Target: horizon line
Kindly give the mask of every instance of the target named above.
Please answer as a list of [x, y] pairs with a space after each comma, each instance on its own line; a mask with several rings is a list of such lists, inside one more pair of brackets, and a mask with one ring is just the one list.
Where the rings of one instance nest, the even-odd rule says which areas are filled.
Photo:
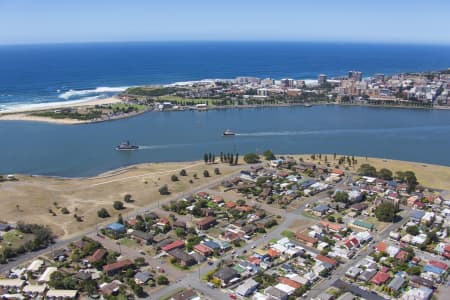
[[132, 40], [126, 41], [126, 40], [96, 41], [77, 41], [55, 42], [30, 42], [8, 43], [0, 43], [0, 46], [28, 46], [51, 45], [72, 45], [95, 44], [130, 44], [161, 43], [241, 43], [245, 44], [260, 43], [271, 43], [275, 44], [290, 43], [294, 44], [298, 43], [313, 44], [343, 44], [366, 45], [398, 45], [429, 46], [439, 46], [448, 47], [450, 46], [450, 42], [434, 42], [426, 41], [422, 42], [412, 41], [368, 41], [360, 40], [362, 41], [348, 40], [230, 40], [219, 40], [197, 39], [177, 40]]

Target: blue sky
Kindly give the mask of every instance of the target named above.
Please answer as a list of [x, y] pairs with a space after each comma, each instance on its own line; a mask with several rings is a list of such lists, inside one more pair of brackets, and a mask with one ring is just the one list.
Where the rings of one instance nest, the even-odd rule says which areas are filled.
[[382, 42], [407, 43], [427, 43], [450, 44], [450, 1], [442, 0], [379, 0], [375, 1], [331, 0], [271, 0], [228, 0], [224, 1], [204, 0], [50, 0], [0, 0], [0, 44], [122, 41], [223, 40], [236, 40], [253, 41], [258, 40], [309, 41]]

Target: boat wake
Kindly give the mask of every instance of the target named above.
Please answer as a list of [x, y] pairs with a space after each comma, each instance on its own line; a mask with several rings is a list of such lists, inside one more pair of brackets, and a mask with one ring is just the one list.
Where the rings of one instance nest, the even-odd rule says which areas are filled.
[[450, 126], [424, 126], [422, 127], [408, 127], [386, 128], [360, 129], [343, 129], [321, 130], [316, 130], [294, 131], [283, 131], [261, 132], [239, 133], [235, 133], [236, 136], [249, 137], [279, 136], [284, 136], [307, 135], [317, 135], [340, 134], [348, 134], [371, 133], [390, 133], [410, 131], [414, 131], [421, 132], [419, 131], [434, 129], [434, 130], [445, 129]]
[[194, 145], [192, 144], [167, 144], [165, 145], [139, 145], [139, 150], [146, 150], [161, 149], [174, 148], [178, 148], [188, 146]]

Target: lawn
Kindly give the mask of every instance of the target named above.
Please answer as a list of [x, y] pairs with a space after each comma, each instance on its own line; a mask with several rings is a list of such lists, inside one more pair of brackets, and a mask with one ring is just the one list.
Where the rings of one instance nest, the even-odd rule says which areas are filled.
[[24, 234], [17, 230], [11, 230], [3, 235], [2, 237], [3, 239], [0, 243], [0, 247], [7, 247], [15, 248], [19, 247], [24, 244], [28, 241], [32, 240], [35, 236], [32, 234]]
[[281, 234], [281, 235], [290, 239], [293, 239], [295, 237], [295, 233], [289, 230], [284, 230]]
[[137, 246], [137, 242], [135, 240], [127, 238], [124, 238], [120, 240], [120, 244], [131, 248], [135, 248]]

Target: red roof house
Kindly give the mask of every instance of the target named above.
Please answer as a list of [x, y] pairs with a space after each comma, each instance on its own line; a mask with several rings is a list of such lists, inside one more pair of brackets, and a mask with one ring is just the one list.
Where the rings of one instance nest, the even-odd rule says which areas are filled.
[[186, 243], [182, 240], [177, 240], [161, 248], [161, 250], [167, 252], [171, 251], [175, 249], [184, 248], [185, 244]]
[[370, 281], [375, 284], [377, 285], [381, 285], [386, 283], [390, 278], [390, 275], [386, 273], [381, 272], [377, 272], [377, 273]]
[[284, 277], [279, 277], [278, 279], [280, 283], [285, 284], [293, 288], [297, 289], [302, 287], [302, 284], [291, 279]]
[[323, 255], [319, 254], [315, 257], [315, 259], [320, 261], [331, 265], [331, 266], [335, 266], [337, 265], [337, 261], [333, 259]]

